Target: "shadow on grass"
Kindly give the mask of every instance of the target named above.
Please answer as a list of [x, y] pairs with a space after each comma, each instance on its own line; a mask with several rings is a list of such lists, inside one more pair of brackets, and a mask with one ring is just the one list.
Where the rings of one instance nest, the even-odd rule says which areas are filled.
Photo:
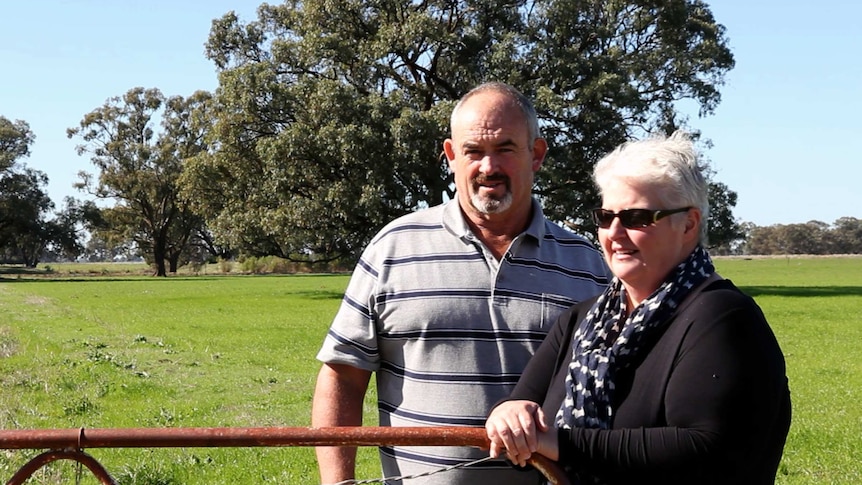
[[753, 297], [764, 296], [810, 297], [826, 297], [849, 296], [862, 296], [862, 287], [852, 286], [823, 286], [817, 287], [783, 286], [739, 286], [740, 290]]
[[51, 273], [43, 269], [34, 268], [30, 268], [22, 266], [0, 266], [0, 275], [32, 275], [43, 276], [51, 274]]
[[203, 277], [189, 276], [181, 276], [159, 277], [144, 274], [138, 275], [55, 275], [42, 275], [30, 277], [4, 277], [0, 274], [0, 282], [9, 283], [26, 283], [67, 282], [85, 283], [110, 281], [115, 282], [137, 282], [150, 280], [155, 281], [181, 280], [192, 279], [198, 281], [215, 280], [224, 277], [214, 276]]
[[138, 270], [121, 270], [117, 271], [95, 270], [70, 272], [58, 271], [48, 268], [30, 268], [19, 265], [0, 265], [0, 281], [6, 282], [19, 281], [83, 281], [87, 279], [104, 279], [108, 278], [120, 280], [123, 278], [142, 277], [152, 276], [152, 271], [148, 269]]
[[343, 291], [324, 290], [316, 290], [314, 291], [291, 291], [289, 295], [300, 297], [303, 299], [312, 300], [339, 300], [343, 299], [344, 293]]
[[[60, 274], [47, 272], [41, 269], [26, 271], [22, 268], [0, 268], [0, 283], [43, 283], [48, 282], [73, 283], [103, 283], [107, 281], [119, 283], [130, 282], [139, 283], [143, 281], [214, 281], [232, 278], [305, 278], [309, 277], [320, 278], [343, 278], [350, 273], [305, 273], [283, 274], [250, 274], [172, 275], [165, 277], [152, 276], [151, 274], [124, 274], [120, 273], [96, 274]], [[310, 300], [341, 300], [344, 296], [344, 291], [315, 289], [313, 290], [290, 291], [291, 295]]]

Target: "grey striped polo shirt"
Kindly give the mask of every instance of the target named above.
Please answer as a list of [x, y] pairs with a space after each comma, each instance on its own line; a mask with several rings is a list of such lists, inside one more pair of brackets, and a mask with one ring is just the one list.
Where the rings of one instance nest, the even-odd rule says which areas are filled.
[[[403, 216], [384, 227], [364, 251], [352, 275], [339, 310], [317, 357], [323, 362], [345, 364], [376, 372], [380, 426], [483, 426], [490, 406], [509, 394], [527, 362], [559, 314], [573, 304], [599, 293], [607, 285], [609, 273], [600, 253], [593, 244], [544, 218], [538, 202], [534, 200], [531, 224], [513, 243], [499, 262], [471, 232], [455, 199], [442, 205]], [[419, 473], [486, 456], [488, 451], [459, 447], [381, 447], [384, 476]], [[409, 480], [410, 485], [461, 483], [536, 483], [537, 475], [513, 470], [503, 462], [486, 462], [479, 466], [446, 472], [426, 479]]]

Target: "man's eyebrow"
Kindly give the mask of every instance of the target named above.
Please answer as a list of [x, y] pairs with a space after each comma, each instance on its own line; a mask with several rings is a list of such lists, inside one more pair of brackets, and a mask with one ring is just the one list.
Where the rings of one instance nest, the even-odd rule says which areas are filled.
[[[515, 140], [508, 138], [494, 144], [494, 148], [517, 148], [518, 146]], [[483, 144], [480, 142], [473, 140], [465, 140], [460, 146], [465, 149], [472, 148], [481, 148]]]

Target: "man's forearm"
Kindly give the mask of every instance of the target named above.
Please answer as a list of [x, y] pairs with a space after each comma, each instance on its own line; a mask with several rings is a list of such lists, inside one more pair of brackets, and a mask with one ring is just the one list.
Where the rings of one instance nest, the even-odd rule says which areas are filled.
[[355, 461], [357, 450], [355, 447], [317, 447], [315, 450], [317, 458], [321, 482], [324, 485], [337, 483], [346, 480], [355, 478]]
[[[341, 365], [324, 365], [319, 373], [312, 406], [312, 426], [317, 427], [350, 426], [360, 426], [362, 422], [362, 407], [370, 372]], [[316, 453], [321, 481], [324, 485], [355, 478], [356, 447], [316, 447]]]

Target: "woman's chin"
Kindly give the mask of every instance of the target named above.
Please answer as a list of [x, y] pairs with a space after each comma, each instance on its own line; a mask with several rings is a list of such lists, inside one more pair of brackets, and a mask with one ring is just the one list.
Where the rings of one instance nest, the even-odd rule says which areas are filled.
[[610, 268], [614, 275], [624, 282], [636, 279], [637, 274], [643, 271], [643, 266], [640, 260], [630, 255], [619, 255], [615, 254], [610, 261]]

